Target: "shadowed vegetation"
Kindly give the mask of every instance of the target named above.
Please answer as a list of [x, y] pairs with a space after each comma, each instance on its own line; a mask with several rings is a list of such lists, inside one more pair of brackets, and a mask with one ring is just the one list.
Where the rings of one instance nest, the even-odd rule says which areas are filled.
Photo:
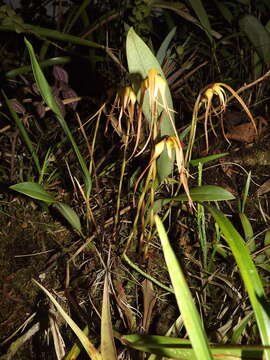
[[269, 124], [270, 4], [266, 1], [154, 1], [137, 0], [92, 2], [88, 0], [52, 1], [21, 1], [18, 7], [0, 2], [1, 107], [0, 128], [1, 147], [0, 178], [1, 199], [0, 261], [0, 359], [38, 359], [149, 360], [270, 359], [269, 262], [269, 193], [270, 187]]

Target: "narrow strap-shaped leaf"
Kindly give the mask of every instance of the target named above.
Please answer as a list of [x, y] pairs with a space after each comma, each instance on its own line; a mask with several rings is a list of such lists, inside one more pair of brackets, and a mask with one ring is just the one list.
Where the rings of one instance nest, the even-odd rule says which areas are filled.
[[206, 11], [201, 0], [189, 0], [189, 2], [197, 16], [199, 20], [201, 25], [211, 42], [213, 41], [211, 25], [210, 24], [208, 16]]
[[[121, 339], [123, 343], [131, 347], [140, 351], [148, 352], [169, 358], [184, 360], [201, 360], [201, 357], [198, 357], [193, 349], [189, 340], [162, 336], [132, 334], [130, 335], [123, 335]], [[227, 344], [225, 345], [211, 345], [210, 348], [213, 358], [219, 360], [239, 360], [243, 359], [248, 360], [263, 360], [263, 352], [265, 347], [258, 345], [253, 346], [247, 345], [233, 345]]]
[[170, 43], [174, 36], [176, 32], [177, 27], [176, 26], [172, 28], [163, 41], [156, 55], [156, 57], [160, 65], [162, 65], [163, 62], [169, 47]]
[[105, 277], [103, 292], [102, 312], [101, 323], [101, 350], [102, 360], [117, 360], [117, 355], [115, 346], [112, 326], [110, 309], [109, 294], [109, 288], [108, 275], [106, 272]]
[[[269, 307], [265, 295], [261, 279], [253, 262], [243, 238], [242, 238], [233, 225], [220, 211], [212, 207], [208, 206], [207, 207], [219, 226], [231, 250], [237, 264], [242, 278], [249, 296], [259, 330], [263, 345], [270, 346], [270, 330]], [[270, 350], [265, 350], [266, 359], [270, 360]]]
[[33, 278], [33, 281], [50, 299], [66, 322], [67, 322], [70, 327], [76, 335], [89, 356], [91, 360], [102, 360], [101, 354], [98, 351], [86, 335], [70, 317], [64, 310], [48, 290], [43, 286], [35, 280]]
[[31, 140], [24, 126], [22, 121], [19, 118], [17, 114], [14, 110], [12, 106], [12, 105], [7, 97], [4, 92], [2, 92], [5, 99], [6, 103], [13, 118], [16, 123], [16, 124], [25, 143], [33, 159], [37, 169], [40, 175], [41, 169], [41, 168], [37, 154], [34, 148]]
[[194, 303], [191, 293], [189, 289], [182, 270], [174, 252], [171, 246], [165, 230], [160, 218], [156, 214], [155, 221], [159, 237], [161, 242], [166, 263], [172, 284], [174, 289], [178, 307], [183, 319], [185, 327], [187, 332], [197, 359], [204, 360], [210, 360], [213, 358], [210, 350], [205, 332], [203, 328], [201, 320]]
[[34, 75], [36, 81], [40, 92], [43, 99], [49, 107], [56, 115], [60, 117], [62, 116], [61, 111], [54, 97], [45, 77], [37, 60], [32, 46], [30, 42], [25, 38], [24, 40], [29, 52], [30, 57], [32, 66], [32, 68]]
[[67, 136], [71, 144], [76, 155], [84, 175], [84, 181], [86, 189], [85, 191], [87, 199], [89, 198], [92, 186], [92, 182], [89, 171], [76, 143], [69, 128], [53, 95], [49, 85], [36, 58], [33, 48], [30, 42], [26, 38], [25, 41], [28, 49], [31, 61], [33, 71], [36, 82], [43, 99], [50, 108], [55, 114], [59, 122]]
[[[24, 23], [22, 27], [21, 26], [21, 31], [27, 33], [31, 32], [47, 38], [55, 39], [64, 42], [68, 42], [70, 43], [88, 47], [93, 48], [97, 48], [105, 50], [105, 46], [94, 42], [87, 39], [83, 39], [77, 36], [72, 35], [48, 28], [46, 28]], [[15, 25], [0, 25], [0, 31], [16, 31], [16, 29]]]

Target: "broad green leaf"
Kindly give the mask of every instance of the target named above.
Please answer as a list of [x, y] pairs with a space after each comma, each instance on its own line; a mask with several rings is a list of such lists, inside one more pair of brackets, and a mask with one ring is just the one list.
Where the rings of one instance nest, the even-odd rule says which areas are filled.
[[201, 0], [190, 0], [187, 2], [189, 2], [194, 11], [198, 18], [200, 22], [201, 26], [210, 40], [211, 43], [213, 41], [211, 25], [210, 24], [208, 16], [206, 11]]
[[197, 166], [200, 164], [198, 163], [204, 164], [208, 162], [213, 161], [220, 158], [225, 156], [229, 154], [230, 153], [222, 153], [220, 154], [216, 154], [200, 158], [196, 159], [190, 161], [189, 164], [193, 166]]
[[[228, 191], [218, 186], [212, 185], [203, 185], [201, 186], [195, 187], [190, 189], [190, 195], [193, 201], [205, 202], [206, 201], [219, 201], [232, 200], [236, 198]], [[188, 201], [188, 197], [185, 193], [173, 198], [167, 198], [159, 199], [154, 202], [154, 212], [157, 212], [163, 206], [164, 206], [172, 201]]]
[[58, 210], [61, 214], [69, 223], [73, 228], [80, 232], [81, 232], [81, 225], [80, 220], [78, 216], [72, 208], [69, 205], [56, 201], [53, 206]]
[[43, 186], [37, 183], [31, 182], [23, 182], [10, 186], [10, 189], [14, 190], [30, 197], [44, 202], [48, 204], [56, 203], [54, 197], [45, 190], [44, 190]]
[[205, 332], [203, 328], [201, 320], [196, 308], [184, 275], [176, 256], [171, 246], [164, 227], [158, 215], [155, 215], [155, 221], [158, 233], [161, 243], [165, 260], [175, 294], [176, 299], [180, 313], [181, 313], [188, 336], [197, 359], [204, 360], [210, 360], [213, 358], [210, 350]]
[[[223, 188], [218, 186], [212, 185], [203, 185], [201, 186], [195, 187], [191, 189], [190, 188], [190, 193], [192, 200], [201, 202], [208, 201], [220, 201], [231, 200], [235, 199], [234, 194], [233, 196], [230, 192]], [[187, 194], [183, 194], [172, 199], [182, 201], [187, 201], [188, 199], [186, 195]]]
[[[270, 330], [269, 307], [264, 291], [261, 279], [253, 262], [243, 238], [242, 238], [233, 225], [220, 211], [210, 206], [206, 206], [218, 224], [231, 250], [240, 272], [241, 276], [246, 288], [253, 310], [263, 345], [270, 346]], [[266, 359], [270, 360], [270, 349], [265, 350]]]
[[109, 297], [109, 288], [108, 275], [106, 272], [105, 277], [103, 292], [102, 312], [101, 321], [101, 350], [102, 360], [117, 360], [117, 355], [115, 346], [112, 326], [111, 317]]
[[174, 36], [176, 32], [177, 27], [176, 26], [171, 29], [171, 30], [167, 35], [163, 41], [156, 55], [156, 57], [160, 65], [162, 65], [163, 62], [167, 53], [170, 43]]
[[[150, 335], [124, 335], [120, 338], [124, 344], [137, 350], [159, 355], [170, 359], [191, 360], [202, 360], [201, 356], [197, 357], [194, 350], [191, 346], [191, 342], [189, 340], [162, 336]], [[210, 350], [214, 359], [221, 360], [239, 360], [243, 359], [247, 360], [251, 359], [258, 360], [263, 360], [263, 353], [264, 347], [260, 345], [255, 346], [243, 345], [231, 345], [211, 345]]]
[[13, 107], [11, 103], [2, 90], [2, 92], [4, 97], [7, 105], [12, 116], [16, 124], [25, 143], [33, 159], [37, 169], [40, 175], [41, 169], [38, 157], [34, 148], [31, 140], [24, 126], [23, 121], [20, 120], [18, 116]]
[[33, 281], [36, 285], [42, 289], [44, 293], [48, 296], [55, 306], [56, 308], [64, 319], [68, 324], [80, 341], [90, 358], [90, 359], [95, 360], [102, 360], [101, 354], [100, 354], [91, 342], [86, 335], [70, 317], [63, 309], [48, 290], [35, 280], [33, 278]]
[[246, 15], [240, 19], [239, 23], [242, 30], [246, 35], [263, 61], [267, 64], [270, 62], [270, 35], [269, 33], [262, 24], [255, 16], [251, 15]]
[[[136, 33], [132, 27], [128, 31], [126, 42], [126, 50], [129, 72], [132, 77], [136, 77], [140, 81], [144, 80], [148, 75], [148, 71], [151, 69], [156, 69], [160, 76], [166, 80], [164, 74], [158, 61], [150, 49]], [[160, 181], [167, 177], [172, 171], [174, 163], [175, 162], [170, 160], [166, 151], [164, 151], [157, 161], [158, 173]], [[160, 127], [160, 137], [175, 135], [173, 129], [169, 116], [164, 111]], [[151, 112], [148, 92], [146, 93], [143, 106], [143, 112], [150, 125], [151, 119]], [[169, 109], [173, 110], [173, 104], [169, 88], [167, 85], [165, 93], [167, 104]], [[159, 105], [158, 110], [159, 115], [163, 111], [163, 107]], [[171, 110], [171, 117], [174, 122], [174, 114]], [[160, 97], [159, 101], [162, 105], [162, 100]], [[133, 81], [133, 86], [135, 86], [136, 81]], [[138, 100], [140, 96], [138, 93]]]

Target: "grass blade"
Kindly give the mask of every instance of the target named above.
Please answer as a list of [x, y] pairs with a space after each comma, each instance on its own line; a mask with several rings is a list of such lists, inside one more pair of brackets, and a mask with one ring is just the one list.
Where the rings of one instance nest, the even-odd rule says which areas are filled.
[[109, 297], [109, 293], [108, 274], [106, 273], [105, 277], [103, 293], [102, 313], [101, 324], [101, 350], [102, 360], [117, 360], [117, 355], [115, 346], [112, 326], [111, 319], [110, 306]]
[[189, 161], [189, 164], [193, 166], [197, 166], [200, 164], [198, 163], [204, 164], [209, 162], [212, 161], [216, 160], [229, 154], [230, 153], [220, 153], [222, 154], [217, 154], [211, 155], [201, 158], [196, 159]]
[[189, 0], [189, 2], [197, 16], [203, 29], [212, 43], [213, 40], [211, 27], [207, 13], [203, 5], [201, 0]]
[[85, 350], [92, 360], [102, 360], [101, 354], [99, 353], [85, 334], [63, 309], [48, 290], [35, 280], [33, 278], [33, 281], [37, 286], [41, 288], [44, 293], [48, 296], [55, 306], [61, 315], [71, 328], [79, 339]]
[[209, 360], [213, 358], [211, 354], [206, 335], [192, 297], [181, 268], [170, 244], [165, 229], [160, 219], [156, 214], [155, 221], [157, 229], [162, 246], [163, 252], [174, 290], [179, 310], [181, 313], [185, 326], [187, 332], [197, 359], [204, 360]]
[[[75, 360], [77, 359], [81, 352], [82, 347], [80, 343], [81, 342], [76, 342], [73, 346], [69, 352], [64, 358], [64, 360]], [[89, 333], [89, 328], [90, 327], [86, 326], [83, 331], [84, 332], [87, 337]]]
[[[24, 23], [23, 25], [22, 32], [28, 33], [32, 33], [51, 39], [55, 39], [64, 42], [75, 44], [92, 48], [96, 48], [105, 50], [106, 48], [105, 46], [86, 39], [82, 39], [81, 37], [72, 35], [48, 28], [36, 26], [34, 25]], [[7, 32], [11, 31], [15, 32], [16, 31], [16, 27], [13, 23], [12, 25], [0, 25], [0, 31], [7, 31]]]
[[12, 116], [16, 124], [25, 143], [33, 159], [37, 169], [40, 175], [41, 169], [41, 168], [38, 157], [28, 134], [24, 126], [22, 121], [19, 118], [17, 114], [14, 110], [9, 100], [3, 91], [2, 92], [4, 97], [7, 105]]
[[[219, 211], [213, 207], [207, 206], [210, 212], [219, 226], [231, 250], [239, 269], [242, 278], [249, 296], [259, 330], [263, 345], [270, 346], [270, 322], [268, 314], [269, 314], [269, 310], [263, 287], [262, 282], [260, 278], [255, 265], [253, 262], [243, 238], [240, 235], [229, 220]], [[270, 350], [265, 350], [266, 359], [270, 360]]]
[[156, 55], [156, 58], [161, 66], [164, 60], [169, 47], [170, 43], [174, 36], [176, 32], [177, 27], [175, 26], [174, 26], [167, 35], [163, 41]]

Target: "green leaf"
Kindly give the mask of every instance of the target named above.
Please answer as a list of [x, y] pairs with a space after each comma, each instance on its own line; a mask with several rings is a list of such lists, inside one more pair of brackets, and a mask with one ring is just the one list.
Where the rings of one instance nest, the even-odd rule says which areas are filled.
[[[140, 81], [146, 78], [150, 69], [156, 69], [160, 76], [166, 80], [164, 74], [158, 61], [150, 49], [136, 33], [132, 27], [128, 31], [126, 42], [126, 50], [129, 72], [133, 78], [135, 77]], [[164, 151], [159, 158], [157, 162], [158, 174], [160, 181], [167, 177], [172, 171], [174, 164], [174, 160], [171, 160], [168, 156], [167, 151]], [[169, 116], [164, 112], [160, 126], [160, 137], [175, 135]], [[146, 93], [143, 106], [143, 112], [150, 125], [151, 119], [151, 111], [148, 93]], [[167, 85], [165, 93], [167, 103], [169, 109], [173, 109], [173, 104], [169, 88]], [[163, 111], [163, 107], [159, 105], [158, 110], [159, 115]], [[171, 116], [174, 122], [174, 113], [171, 111]], [[136, 87], [136, 80], [133, 80], [133, 86]], [[162, 100], [160, 97], [159, 101], [162, 105]], [[140, 94], [138, 92], [138, 99], [140, 98]]]
[[[190, 189], [190, 195], [193, 201], [205, 202], [206, 201], [220, 201], [231, 200], [235, 199], [234, 195], [233, 195], [228, 191], [218, 186], [212, 185], [203, 185], [201, 186], [195, 187]], [[171, 201], [188, 201], [188, 196], [184, 193], [174, 198], [167, 198], [159, 199], [154, 202], [154, 212], [156, 212]]]
[[245, 213], [239, 213], [239, 217], [244, 231], [245, 238], [247, 245], [248, 248], [251, 253], [255, 251], [256, 249], [256, 245], [254, 237], [254, 234], [251, 223], [250, 222]]
[[73, 228], [80, 232], [81, 232], [81, 225], [80, 220], [78, 216], [72, 208], [69, 205], [56, 201], [53, 206], [58, 210], [61, 214], [69, 223]]
[[30, 42], [25, 38], [24, 40], [29, 52], [33, 73], [42, 97], [45, 102], [49, 107], [57, 116], [61, 117], [62, 115], [61, 111], [53, 96], [50, 88], [37, 60], [32, 46]]
[[204, 360], [210, 360], [213, 358], [210, 350], [205, 332], [203, 328], [201, 320], [194, 303], [183, 272], [171, 246], [164, 227], [158, 215], [155, 215], [155, 221], [158, 233], [161, 243], [167, 267], [175, 294], [175, 295], [179, 310], [182, 316], [184, 324], [197, 359]]
[[200, 164], [198, 163], [204, 164], [208, 162], [213, 161], [220, 158], [225, 156], [229, 154], [230, 153], [222, 153], [220, 154], [216, 154], [200, 158], [196, 159], [190, 161], [189, 164], [193, 166], [197, 166]]
[[25, 39], [26, 44], [28, 49], [31, 61], [33, 73], [39, 89], [43, 99], [55, 114], [66, 135], [67, 135], [75, 153], [80, 164], [84, 177], [85, 190], [86, 198], [89, 199], [90, 194], [92, 186], [92, 182], [89, 171], [86, 165], [85, 161], [80, 152], [78, 147], [66, 122], [62, 115], [61, 111], [53, 96], [50, 88], [40, 66], [37, 60], [32, 46], [30, 42]]
[[[263, 345], [270, 346], [270, 332], [269, 307], [264, 291], [261, 279], [253, 262], [243, 238], [242, 238], [233, 225], [221, 212], [214, 208], [209, 206], [206, 206], [218, 224], [231, 250], [240, 272], [243, 281], [249, 296], [249, 299], [251, 303]], [[270, 349], [265, 350], [266, 359], [270, 359]]]
[[174, 36], [176, 32], [177, 27], [176, 26], [171, 29], [171, 30], [167, 35], [163, 41], [156, 55], [156, 57], [160, 65], [162, 65], [163, 62], [168, 50], [170, 43]]
[[242, 335], [248, 324], [252, 319], [254, 316], [254, 315], [253, 311], [250, 311], [233, 329], [231, 338], [231, 342], [233, 343], [237, 343], [239, 342]]
[[[234, 195], [233, 195], [228, 191], [221, 187], [213, 185], [203, 185], [201, 186], [195, 187], [191, 189], [190, 190], [190, 194], [193, 201], [197, 201], [201, 202], [208, 201], [220, 201], [231, 200], [235, 199]], [[183, 194], [172, 199], [174, 200], [183, 201], [187, 201], [188, 199], [186, 195], [187, 194]]]
[[[45, 60], [40, 62], [39, 64], [41, 68], [44, 68], [50, 66], [54, 66], [54, 65], [70, 63], [72, 59], [73, 58], [66, 56], [67, 57], [63, 56], [64, 57], [56, 57]], [[10, 79], [13, 78], [14, 78], [19, 75], [25, 74], [31, 71], [32, 71], [32, 67], [29, 65], [25, 66], [24, 66], [13, 69], [5, 73], [5, 77]]]
[[264, 242], [264, 246], [267, 247], [268, 247], [268, 249], [265, 250], [265, 254], [268, 256], [270, 256], [270, 247], [269, 247], [270, 243], [270, 230], [267, 230], [265, 234]]
[[106, 272], [105, 276], [103, 292], [102, 312], [101, 321], [101, 350], [102, 360], [117, 360], [117, 355], [115, 346], [112, 326], [111, 317], [109, 297], [109, 286], [108, 275]]
[[270, 35], [269, 33], [262, 24], [255, 16], [251, 15], [246, 15], [240, 19], [239, 23], [242, 30], [245, 33], [257, 52], [263, 61], [267, 64], [270, 62]]
[[[188, 9], [185, 4], [178, 2], [169, 1], [163, 0], [151, 0], [151, 7], [154, 7], [168, 9], [173, 11], [179, 15], [187, 21], [188, 21], [203, 29], [207, 34], [207, 35], [212, 43], [212, 37], [215, 37], [217, 39], [221, 39], [223, 35], [211, 29], [210, 24], [205, 27], [203, 24], [208, 18], [207, 14], [203, 8], [201, 0], [200, 3], [196, 0], [190, 0], [191, 5], [196, 13], [198, 9], [198, 15], [199, 21], [194, 17], [190, 13]], [[206, 28], [210, 29], [210, 35], [208, 35]], [[196, 7], [196, 12], [195, 10]], [[209, 24], [209, 19], [208, 22]]]
[[[72, 347], [68, 354], [64, 357], [64, 360], [76, 360], [80, 354], [81, 352], [81, 348], [82, 348], [78, 342], [76, 342]], [[89, 333], [89, 329], [88, 325], [84, 328], [83, 332], [88, 338]]]
[[214, 0], [216, 5], [220, 12], [223, 16], [226, 21], [231, 24], [233, 20], [233, 15], [228, 6], [225, 5], [222, 0], [221, 1], [217, 0]]
[[188, 1], [196, 14], [198, 18], [203, 29], [210, 40], [211, 43], [213, 41], [211, 25], [210, 24], [208, 16], [206, 11], [201, 0], [190, 0]]
[[[124, 344], [141, 351], [148, 352], [172, 359], [191, 360], [201, 360], [201, 356], [197, 357], [194, 350], [192, 348], [189, 340], [169, 337], [152, 335], [146, 335], [132, 334], [130, 335], [124, 335], [120, 338]], [[258, 360], [263, 360], [263, 353], [264, 347], [260, 345], [253, 346], [245, 345], [233, 345], [228, 344], [224, 345], [214, 345], [210, 346], [211, 352], [215, 359], [222, 360], [238, 360], [243, 359], [247, 360], [251, 359]]]
[[[46, 28], [24, 23], [22, 28], [21, 30], [25, 33], [31, 33], [39, 35], [46, 38], [56, 39], [60, 41], [68, 43], [75, 44], [92, 48], [96, 48], [104, 50], [106, 50], [105, 46], [86, 39], [84, 39], [78, 36], [75, 36], [55, 30], [49, 29], [51, 28]], [[16, 28], [14, 24], [7, 26], [5, 26], [1, 24], [0, 27], [0, 31], [16, 31]]]
[[48, 193], [40, 184], [32, 182], [23, 182], [10, 186], [10, 190], [11, 189], [35, 199], [42, 201], [49, 204], [55, 203], [56, 201], [53, 196]]
[[55, 299], [49, 291], [39, 283], [35, 280], [33, 278], [33, 281], [37, 286], [43, 290], [43, 291], [50, 299], [55, 306], [58, 311], [79, 339], [86, 352], [89, 356], [90, 359], [95, 360], [102, 360], [101, 354], [98, 351], [94, 346], [86, 335], [70, 317], [64, 310], [61, 306]]
[[37, 154], [34, 148], [31, 140], [24, 126], [23, 121], [22, 122], [13, 108], [12, 104], [3, 91], [2, 92], [4, 97], [7, 105], [12, 116], [16, 124], [25, 143], [34, 161], [36, 167], [40, 175], [41, 169], [41, 168]]

